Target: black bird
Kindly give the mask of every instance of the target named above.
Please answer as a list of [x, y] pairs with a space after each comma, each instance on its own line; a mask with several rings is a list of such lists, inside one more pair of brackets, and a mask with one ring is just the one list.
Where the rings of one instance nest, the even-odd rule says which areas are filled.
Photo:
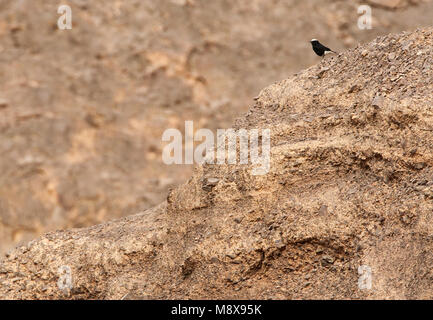
[[312, 47], [315, 53], [319, 56], [323, 57], [327, 52], [331, 52], [336, 53], [336, 52], [323, 45], [316, 39], [312, 39], [311, 41]]

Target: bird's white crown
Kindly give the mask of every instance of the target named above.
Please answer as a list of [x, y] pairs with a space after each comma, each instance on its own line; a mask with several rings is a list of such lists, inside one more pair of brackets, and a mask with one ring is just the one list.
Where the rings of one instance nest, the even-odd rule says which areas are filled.
[[313, 42], [318, 41], [317, 39], [313, 39], [309, 42]]

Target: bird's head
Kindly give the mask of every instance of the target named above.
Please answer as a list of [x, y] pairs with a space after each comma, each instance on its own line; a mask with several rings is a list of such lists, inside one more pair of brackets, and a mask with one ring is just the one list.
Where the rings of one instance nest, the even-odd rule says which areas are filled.
[[317, 39], [313, 39], [309, 42], [312, 43], [316, 43], [319, 41]]

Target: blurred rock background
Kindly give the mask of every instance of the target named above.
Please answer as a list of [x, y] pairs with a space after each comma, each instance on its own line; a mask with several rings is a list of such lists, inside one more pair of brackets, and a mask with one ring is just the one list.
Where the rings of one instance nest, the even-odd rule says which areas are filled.
[[[336, 0], [287, 0], [283, 1], [269, 0], [160, 0], [65, 1], [43, 0], [0, 0], [0, 252], [32, 239], [46, 231], [87, 226], [138, 212], [158, 204], [166, 197], [168, 189], [188, 179], [192, 171], [192, 166], [167, 166], [162, 163], [161, 154], [164, 145], [161, 141], [162, 132], [169, 128], [184, 129], [184, 120], [194, 120], [195, 129], [202, 127], [213, 129], [230, 127], [236, 117], [245, 112], [260, 89], [320, 61], [310, 48], [309, 39], [317, 38], [338, 52], [383, 34], [431, 25], [433, 18], [432, 1], [400, 0], [340, 1]], [[373, 27], [370, 31], [357, 29], [359, 4], [370, 4], [373, 11]], [[73, 30], [59, 30], [57, 9], [63, 3], [72, 7]]]

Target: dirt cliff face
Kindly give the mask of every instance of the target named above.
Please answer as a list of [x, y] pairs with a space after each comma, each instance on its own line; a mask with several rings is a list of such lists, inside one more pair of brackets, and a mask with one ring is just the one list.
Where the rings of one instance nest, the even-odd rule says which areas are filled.
[[310, 0], [294, 1], [242, 0], [237, 1], [169, 0], [81, 1], [71, 1], [73, 24], [72, 30], [59, 31], [56, 26], [58, 1], [0, 1], [0, 173], [0, 254], [17, 244], [23, 244], [47, 231], [92, 225], [138, 212], [158, 204], [166, 197], [169, 188], [185, 182], [192, 173], [192, 166], [166, 166], [161, 162], [162, 132], [170, 127], [183, 130], [184, 120], [193, 120], [196, 128], [204, 127], [212, 129], [229, 127], [235, 117], [245, 112], [260, 89], [320, 61], [312, 52], [308, 41], [315, 36], [339, 52], [381, 34], [431, 24], [433, 13], [431, 1], [369, 1], [373, 9], [373, 30], [359, 30], [357, 25], [359, 1]]
[[[158, 299], [167, 298], [229, 298], [286, 299], [337, 298], [365, 299], [374, 298], [433, 298], [432, 280], [433, 240], [433, 28], [380, 37], [371, 42], [332, 56], [286, 80], [278, 82], [264, 89], [248, 112], [235, 122], [235, 129], [271, 129], [271, 160], [269, 174], [253, 176], [251, 165], [211, 165], [197, 166], [191, 178], [184, 184], [170, 192], [165, 203], [139, 214], [88, 228], [50, 233], [10, 253], [0, 267], [0, 298], [49, 298]], [[371, 289], [359, 289], [359, 266], [369, 267], [372, 273]], [[71, 289], [60, 290], [58, 280], [62, 278], [61, 269], [71, 273]]]

